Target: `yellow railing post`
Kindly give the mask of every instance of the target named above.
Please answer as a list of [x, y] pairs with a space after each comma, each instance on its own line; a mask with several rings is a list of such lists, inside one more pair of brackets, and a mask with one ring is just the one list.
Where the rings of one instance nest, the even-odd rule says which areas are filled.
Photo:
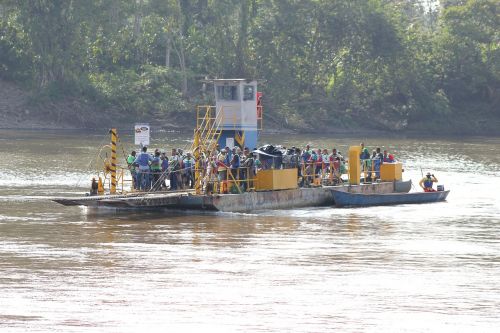
[[201, 157], [200, 150], [200, 144], [198, 128], [194, 130], [194, 141], [193, 145], [194, 147], [193, 154], [195, 161], [195, 173], [194, 177], [195, 187], [195, 193], [197, 194], [201, 194], [201, 189], [202, 185], [201, 182], [202, 180], [200, 176], [201, 163], [200, 158]]
[[111, 174], [111, 179], [110, 194], [115, 194], [116, 192], [116, 154], [117, 132], [116, 128], [112, 128], [110, 132], [111, 134], [111, 164], [110, 168]]

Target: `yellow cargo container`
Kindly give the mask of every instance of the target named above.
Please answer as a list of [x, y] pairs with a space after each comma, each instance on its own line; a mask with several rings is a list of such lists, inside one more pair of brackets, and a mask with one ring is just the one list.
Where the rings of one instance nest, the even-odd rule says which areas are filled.
[[350, 146], [349, 149], [348, 153], [349, 161], [349, 184], [352, 185], [359, 185], [360, 183], [360, 174], [361, 170], [360, 161], [361, 146]]
[[380, 166], [380, 177], [381, 181], [398, 181], [402, 180], [402, 163], [397, 162], [395, 163], [385, 163]]
[[258, 172], [256, 178], [255, 187], [256, 191], [277, 190], [289, 189], [293, 189], [298, 187], [298, 171], [296, 167], [292, 169], [276, 169], [262, 170]]

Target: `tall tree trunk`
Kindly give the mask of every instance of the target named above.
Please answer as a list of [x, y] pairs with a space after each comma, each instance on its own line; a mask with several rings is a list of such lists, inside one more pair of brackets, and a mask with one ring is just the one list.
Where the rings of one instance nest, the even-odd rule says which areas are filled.
[[180, 41], [180, 46], [179, 59], [181, 70], [182, 76], [182, 80], [181, 91], [183, 96], [186, 97], [188, 92], [187, 73], [186, 62], [185, 58], [184, 47], [183, 36], [181, 36]]
[[134, 17], [134, 37], [136, 44], [135, 58], [136, 62], [141, 64], [143, 59], [142, 58], [143, 50], [142, 52], [141, 41], [141, 29], [143, 14], [143, 1], [145, 0], [136, 0], [136, 5], [137, 5]]
[[236, 48], [237, 64], [237, 74], [243, 77], [247, 75], [246, 67], [246, 63], [247, 59], [246, 54], [248, 46], [248, 37], [249, 5], [248, 0], [242, 0], [240, 7], [240, 13], [239, 17], [240, 25]]
[[174, 49], [178, 57], [181, 73], [182, 78], [181, 87], [181, 91], [183, 96], [186, 97], [187, 95], [188, 90], [187, 75], [187, 70], [185, 58], [184, 46], [183, 37], [180, 31], [179, 34], [179, 47], [177, 48], [174, 42]]
[[168, 32], [166, 35], [166, 44], [165, 61], [165, 67], [169, 68], [170, 66], [170, 57], [172, 45], [171, 40], [170, 34]]

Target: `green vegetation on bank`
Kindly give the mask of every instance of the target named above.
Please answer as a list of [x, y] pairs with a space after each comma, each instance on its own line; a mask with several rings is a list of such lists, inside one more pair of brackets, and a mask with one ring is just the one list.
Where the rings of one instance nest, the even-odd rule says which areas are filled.
[[[34, 104], [71, 98], [88, 105], [85, 112], [107, 112], [132, 121], [145, 118], [162, 122], [191, 111], [195, 104], [210, 102], [210, 89], [201, 82], [205, 78], [256, 78], [261, 80], [260, 90], [264, 91], [266, 116], [273, 123], [301, 129], [330, 126], [348, 128], [398, 129], [481, 129], [488, 128], [491, 119], [500, 119], [500, 33], [499, 0], [458, 0], [436, 1], [402, 0], [168, 0], [36, 0], [30, 1], [0, 0], [0, 78], [21, 84], [31, 91]], [[65, 112], [77, 112], [69, 107]]]

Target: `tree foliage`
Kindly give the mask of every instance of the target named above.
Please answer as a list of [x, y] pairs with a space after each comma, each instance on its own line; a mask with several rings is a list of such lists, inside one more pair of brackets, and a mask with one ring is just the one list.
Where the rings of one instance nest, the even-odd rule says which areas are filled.
[[73, 94], [107, 109], [116, 109], [126, 116], [163, 116], [188, 110], [201, 99], [202, 79], [240, 77], [259, 79], [266, 98], [267, 115], [278, 122], [295, 127], [310, 127], [318, 125], [351, 126], [404, 129], [430, 116], [451, 117], [455, 115], [500, 116], [500, 72], [499, 1], [493, 0], [441, 1], [441, 7], [417, 0], [97, 0], [38, 0], [26, 1], [2, 0], [0, 6], [0, 77], [29, 84], [35, 91], [50, 89], [57, 95]]

